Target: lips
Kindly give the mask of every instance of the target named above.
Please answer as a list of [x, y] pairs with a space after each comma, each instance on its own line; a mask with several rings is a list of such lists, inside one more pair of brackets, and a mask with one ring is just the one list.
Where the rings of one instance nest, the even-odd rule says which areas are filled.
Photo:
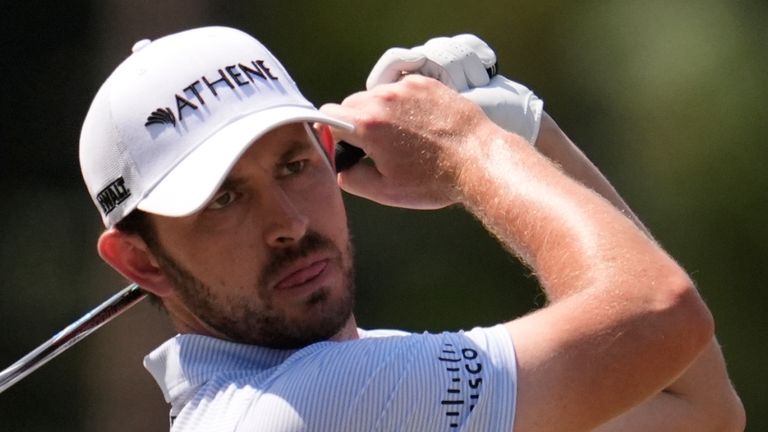
[[278, 282], [273, 288], [277, 291], [284, 291], [298, 288], [308, 284], [309, 284], [320, 277], [328, 266], [329, 260], [327, 259], [320, 259], [305, 264], [302, 263], [288, 270], [290, 272]]

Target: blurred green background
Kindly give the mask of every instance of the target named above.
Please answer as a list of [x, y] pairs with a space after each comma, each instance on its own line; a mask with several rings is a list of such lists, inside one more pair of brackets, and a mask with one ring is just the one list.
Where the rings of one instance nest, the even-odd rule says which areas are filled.
[[[200, 25], [222, 24], [241, 28], [261, 39], [283, 62], [308, 97], [316, 103], [337, 101], [362, 88], [369, 69], [386, 47], [418, 45], [431, 36], [476, 32], [496, 49], [503, 74], [525, 83], [545, 100], [545, 108], [600, 167], [661, 242], [692, 273], [714, 314], [731, 375], [748, 411], [749, 431], [768, 431], [768, 407], [763, 398], [768, 370], [767, 227], [768, 95], [768, 3], [756, 0], [638, 1], [477, 0], [324, 2], [320, 1], [40, 1], [4, 2], [0, 16], [2, 120], [0, 147], [0, 313], [0, 366], [4, 368], [127, 283], [99, 261], [93, 245], [102, 226], [80, 180], [77, 156], [79, 128], [93, 95], [115, 65], [128, 55], [133, 42]], [[492, 324], [525, 313], [543, 302], [533, 277], [504, 253], [473, 219], [458, 209], [421, 212], [382, 208], [349, 197], [348, 202], [357, 249], [360, 299], [357, 312], [361, 326], [406, 328], [414, 331], [451, 329]], [[141, 366], [142, 356], [173, 333], [161, 313], [143, 303], [0, 396], [1, 431], [167, 431], [167, 409], [155, 384]]]

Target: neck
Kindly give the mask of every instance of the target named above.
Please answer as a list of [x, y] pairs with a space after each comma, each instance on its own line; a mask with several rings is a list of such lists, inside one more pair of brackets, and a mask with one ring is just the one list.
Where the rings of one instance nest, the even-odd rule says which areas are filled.
[[[216, 330], [200, 319], [185, 306], [180, 302], [173, 302], [165, 301], [164, 305], [175, 328], [181, 334], [195, 334], [229, 340], [226, 336]], [[327, 340], [341, 342], [359, 339], [355, 317], [352, 313], [339, 331]]]
[[330, 338], [331, 341], [335, 341], [340, 342], [354, 340], [359, 339], [359, 334], [358, 334], [356, 321], [354, 315], [350, 315], [350, 316], [346, 323], [335, 335]]

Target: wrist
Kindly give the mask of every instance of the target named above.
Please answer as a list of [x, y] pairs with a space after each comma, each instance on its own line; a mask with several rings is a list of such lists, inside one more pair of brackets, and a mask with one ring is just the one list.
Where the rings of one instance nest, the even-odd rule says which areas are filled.
[[522, 171], [516, 169], [525, 153], [536, 153], [532, 146], [522, 137], [515, 133], [507, 131], [490, 121], [471, 135], [471, 140], [466, 142], [462, 150], [461, 163], [457, 171], [455, 183], [456, 201], [467, 207], [470, 211], [477, 206], [492, 201], [498, 200], [500, 191], [511, 177]]
[[561, 152], [563, 132], [562, 131], [554, 120], [546, 112], [542, 112], [540, 125], [535, 142], [532, 143], [538, 152], [550, 159], [555, 161], [559, 160], [558, 156]]

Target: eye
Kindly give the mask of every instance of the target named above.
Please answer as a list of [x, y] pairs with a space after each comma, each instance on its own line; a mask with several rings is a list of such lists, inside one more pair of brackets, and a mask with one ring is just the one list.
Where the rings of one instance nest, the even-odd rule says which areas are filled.
[[292, 161], [281, 165], [279, 170], [281, 176], [288, 176], [297, 174], [303, 172], [306, 165], [306, 159], [302, 159], [300, 160]]
[[206, 208], [206, 210], [217, 210], [222, 209], [232, 204], [240, 196], [235, 192], [230, 190], [225, 190], [220, 192], [214, 197]]

